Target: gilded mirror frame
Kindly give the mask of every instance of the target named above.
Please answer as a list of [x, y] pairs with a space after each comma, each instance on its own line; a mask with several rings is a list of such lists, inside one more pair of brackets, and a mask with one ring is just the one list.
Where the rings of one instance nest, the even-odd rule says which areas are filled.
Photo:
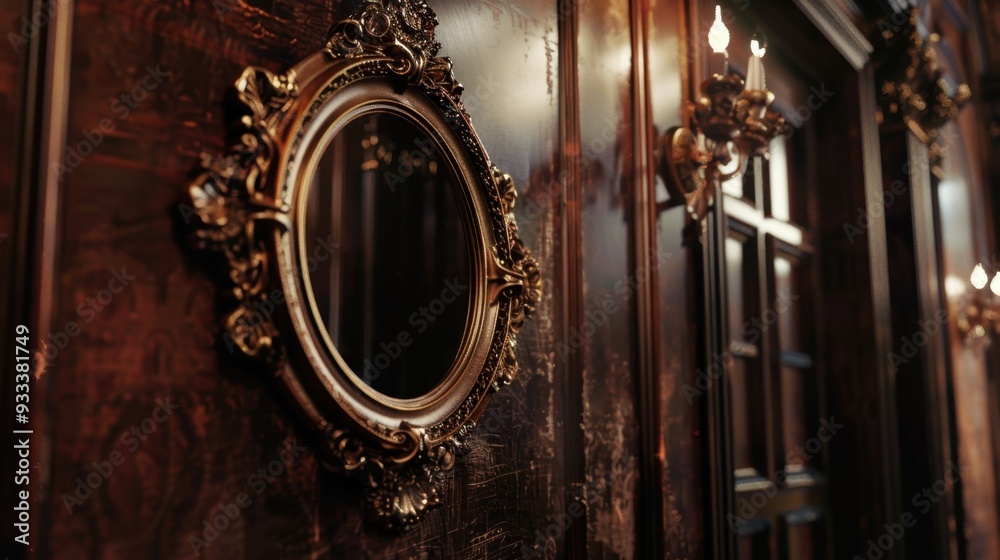
[[[222, 155], [202, 155], [202, 170], [187, 188], [193, 223], [190, 239], [196, 247], [220, 254], [228, 296], [222, 323], [224, 345], [258, 361], [271, 371], [318, 436], [320, 456], [327, 467], [350, 475], [364, 483], [369, 514], [388, 528], [411, 526], [442, 499], [443, 485], [460, 455], [467, 430], [483, 412], [491, 394], [517, 375], [516, 335], [539, 301], [541, 283], [538, 264], [520, 240], [512, 211], [517, 196], [513, 180], [494, 166], [476, 134], [461, 100], [462, 87], [452, 73], [450, 59], [436, 56], [440, 46], [434, 39], [435, 13], [421, 0], [367, 0], [347, 19], [334, 26], [326, 46], [282, 74], [248, 66], [235, 83], [236, 117], [230, 131], [234, 140]], [[348, 367], [325, 332], [311, 290], [304, 214], [312, 173], [327, 144], [349, 122], [361, 115], [381, 113], [400, 115], [429, 137], [457, 177], [462, 226], [471, 250], [470, 302], [461, 345], [453, 366], [436, 388], [416, 399], [396, 399], [371, 389]]]

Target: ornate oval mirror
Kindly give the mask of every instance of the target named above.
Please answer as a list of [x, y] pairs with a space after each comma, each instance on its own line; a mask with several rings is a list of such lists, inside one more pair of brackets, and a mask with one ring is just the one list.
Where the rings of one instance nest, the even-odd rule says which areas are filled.
[[471, 245], [465, 224], [471, 220], [454, 162], [449, 160], [427, 130], [411, 118], [385, 111], [375, 111], [354, 117], [339, 130], [335, 129], [312, 174], [304, 210], [300, 261], [325, 252], [324, 245], [336, 248], [330, 259], [308, 271], [309, 301], [328, 347], [359, 380], [380, 394], [395, 399], [416, 399], [429, 394], [446, 379], [457, 359], [468, 319], [472, 273]]
[[331, 468], [351, 474], [367, 486], [369, 513], [388, 527], [409, 526], [440, 501], [441, 486], [462, 450], [463, 431], [483, 413], [489, 394], [516, 376], [515, 335], [539, 299], [540, 278], [537, 264], [519, 239], [512, 211], [517, 192], [511, 180], [491, 163], [461, 102], [461, 88], [434, 39], [435, 15], [424, 2], [411, 0], [368, 0], [349, 18], [335, 26], [326, 47], [280, 75], [250, 66], [235, 83], [233, 144], [223, 155], [203, 155], [203, 172], [188, 186], [195, 246], [221, 254], [231, 306], [223, 318], [222, 346], [255, 359], [273, 372], [321, 441], [320, 455]]

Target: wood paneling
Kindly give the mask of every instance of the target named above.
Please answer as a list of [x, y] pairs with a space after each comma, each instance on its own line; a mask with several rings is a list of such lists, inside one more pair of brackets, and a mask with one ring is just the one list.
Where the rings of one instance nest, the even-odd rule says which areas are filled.
[[649, 282], [649, 278], [639, 279], [629, 251], [631, 204], [634, 196], [632, 86], [631, 12], [628, 0], [595, 0], [579, 13], [579, 59], [582, 234], [584, 317], [574, 330], [581, 343], [576, 346], [582, 357], [584, 406], [583, 417], [587, 475], [583, 490], [588, 507], [587, 558], [636, 558], [639, 466], [639, 423], [636, 399], [637, 368], [634, 342], [636, 335], [634, 302], [640, 282]]
[[[811, 193], [789, 192], [791, 219], [802, 224], [810, 243], [816, 344], [810, 350], [827, 392], [816, 408], [847, 426], [824, 450], [817, 468], [827, 475], [827, 495], [832, 531], [807, 508], [735, 534], [725, 520], [734, 505], [732, 439], [739, 434], [725, 414], [736, 402], [716, 383], [705, 391], [703, 378], [729, 347], [725, 261], [726, 219], [712, 212], [702, 241], [690, 232], [683, 207], [669, 207], [663, 182], [654, 173], [654, 142], [667, 128], [683, 124], [682, 106], [708, 71], [704, 38], [714, 2], [686, 0], [548, 0], [431, 1], [440, 21], [436, 34], [465, 88], [464, 102], [491, 158], [517, 182], [519, 233], [543, 265], [543, 301], [519, 338], [520, 377], [493, 399], [475, 430], [443, 505], [412, 531], [386, 534], [363, 521], [359, 486], [320, 467], [309, 435], [263, 370], [232, 357], [219, 342], [218, 295], [206, 257], [184, 249], [185, 224], [177, 206], [202, 151], [218, 151], [224, 144], [223, 102], [234, 79], [247, 64], [280, 71], [324, 45], [328, 28], [348, 12], [348, 1], [236, 0], [77, 0], [64, 15], [72, 25], [39, 35], [39, 74], [28, 76], [25, 56], [0, 48], [0, 122], [15, 123], [0, 141], [0, 234], [23, 230], [14, 245], [0, 238], [0, 263], [24, 266], [28, 283], [51, 278], [53, 295], [6, 284], [0, 305], [5, 327], [40, 313], [50, 356], [37, 386], [39, 473], [46, 483], [36, 525], [37, 558], [623, 558], [727, 558], [770, 550], [792, 559], [818, 546], [840, 558], [862, 553], [902, 511], [898, 475], [907, 491], [935, 471], [915, 463], [900, 469], [900, 458], [924, 461], [949, 445], [924, 393], [926, 379], [901, 379], [889, 369], [886, 356], [911, 315], [896, 311], [920, 300], [913, 276], [937, 274], [912, 265], [912, 219], [894, 219], [911, 207], [902, 201], [888, 213], [889, 235], [877, 205], [893, 168], [881, 168], [869, 47], [840, 2], [723, 3], [735, 32], [734, 68], [745, 62], [746, 32], [761, 23], [769, 35], [769, 69], [788, 68], [781, 108], [795, 111], [816, 84], [833, 88], [833, 100], [812, 114], [815, 137], [791, 149], [789, 159], [810, 171], [794, 180], [815, 185]], [[253, 501], [203, 548], [191, 541], [242, 491]], [[908, 551], [947, 546], [943, 510], [926, 523], [937, 529], [907, 536]], [[67, 108], [69, 124], [59, 124], [60, 113], [20, 106], [41, 86], [62, 80], [70, 90], [52, 89], [53, 108]], [[974, 502], [977, 524], [969, 549], [991, 551], [989, 497]], [[268, 480], [260, 475], [287, 445], [305, 447], [296, 459]], [[53, 156], [57, 181], [45, 181], [44, 150], [58, 145], [64, 131], [69, 149]], [[0, 2], [0, 22], [19, 25], [20, 3]], [[979, 377], [964, 384], [958, 397], [978, 404]], [[967, 442], [984, 429], [980, 419], [959, 422]], [[21, 138], [34, 159], [20, 169], [14, 159]], [[756, 461], [773, 471], [781, 449], [768, 449]], [[754, 176], [751, 201], [773, 212]], [[161, 423], [150, 419], [165, 400], [177, 406]], [[868, 218], [860, 237], [844, 234], [862, 213]], [[115, 452], [124, 458], [106, 478], [100, 473]], [[89, 477], [101, 485], [77, 497], [77, 487]], [[59, 52], [68, 53], [68, 73], [52, 61]], [[750, 254], [763, 267], [758, 245], [751, 243]], [[975, 461], [982, 456], [966, 448], [960, 456]], [[790, 443], [810, 432], [783, 435]], [[14, 216], [39, 217], [21, 225]]]
[[[212, 2], [110, 2], [87, 0], [76, 3], [68, 144], [80, 148], [106, 118], [112, 125], [65, 179], [56, 325], [84, 321], [78, 307], [106, 287], [117, 270], [135, 278], [88, 322], [49, 366], [46, 413], [52, 424], [51, 482], [39, 557], [135, 558], [194, 558], [190, 537], [202, 537], [203, 524], [248, 487], [248, 478], [275, 458], [285, 442], [311, 443], [267, 375], [233, 359], [217, 343], [216, 286], [199, 259], [177, 243], [183, 226], [174, 209], [201, 150], [220, 149], [223, 143], [222, 102], [228, 87], [247, 63], [278, 70], [322, 46], [325, 32], [337, 16], [326, 3], [270, 2], [252, 4]], [[474, 435], [470, 459], [459, 466], [447, 503], [417, 529], [400, 535], [384, 534], [361, 522], [361, 490], [351, 481], [324, 472], [308, 449], [271, 483], [215, 541], [199, 551], [201, 558], [520, 558], [523, 545], [561, 546], [561, 530], [547, 529], [564, 507], [556, 380], [563, 368], [554, 357], [555, 283], [558, 199], [545, 195], [558, 136], [555, 6], [527, 2], [475, 5], [438, 2], [439, 38], [466, 88], [465, 102], [495, 162], [513, 176], [522, 194], [517, 216], [522, 237], [545, 265], [546, 298], [520, 340], [521, 377], [494, 400]], [[125, 462], [70, 514], [62, 498], [117, 449]], [[119, 436], [150, 415], [158, 399], [169, 399], [180, 407], [132, 453]], [[142, 79], [152, 71], [156, 85], [143, 90]], [[134, 95], [133, 108], [121, 96]]]

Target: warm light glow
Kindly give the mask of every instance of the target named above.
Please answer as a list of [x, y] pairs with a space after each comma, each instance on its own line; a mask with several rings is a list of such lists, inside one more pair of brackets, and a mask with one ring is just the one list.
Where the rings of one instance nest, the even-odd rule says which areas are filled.
[[730, 41], [730, 33], [728, 29], [722, 21], [721, 16], [721, 7], [717, 4], [715, 14], [715, 20], [709, 31], [708, 37], [709, 43], [713, 51], [718, 54], [725, 53]]
[[977, 289], [983, 289], [989, 281], [989, 277], [985, 271], [982, 264], [978, 264], [975, 268], [971, 276], [971, 284]]
[[762, 58], [765, 54], [766, 48], [761, 46], [759, 42], [756, 38], [751, 40], [751, 51], [755, 57]]
[[1000, 272], [998, 272], [994, 278], [990, 285], [991, 290], [995, 295], [1000, 296]]
[[966, 291], [966, 285], [963, 279], [949, 274], [945, 279], [944, 285], [947, 296], [951, 299], [958, 299], [965, 295]]

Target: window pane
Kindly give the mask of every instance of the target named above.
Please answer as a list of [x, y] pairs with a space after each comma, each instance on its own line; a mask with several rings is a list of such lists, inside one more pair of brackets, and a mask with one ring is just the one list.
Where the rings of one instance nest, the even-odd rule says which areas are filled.
[[750, 386], [751, 382], [748, 378], [748, 369], [746, 360], [739, 358], [733, 358], [729, 376], [730, 382], [732, 414], [733, 444], [733, 457], [735, 469], [756, 467], [753, 460], [751, 448], [751, 413], [750, 408], [752, 400]]
[[805, 375], [809, 375], [806, 371], [785, 366], [781, 368], [781, 400], [782, 416], [781, 420], [785, 458], [787, 464], [806, 464], [805, 457], [794, 451], [797, 447], [806, 445], [807, 433], [807, 419], [806, 415], [808, 398], [806, 392]]
[[744, 244], [740, 240], [729, 237], [726, 242], [726, 248], [727, 276], [726, 280], [728, 292], [728, 302], [730, 333], [732, 340], [742, 340], [741, 332], [742, 326], [746, 319], [745, 312], [746, 307], [744, 295]]
[[771, 201], [771, 214], [774, 218], [785, 221], [791, 221], [789, 173], [787, 149], [787, 138], [780, 136], [771, 141], [768, 176]]
[[799, 267], [786, 257], [779, 256], [774, 259], [775, 285], [775, 299], [773, 307], [777, 317], [779, 331], [780, 351], [804, 351], [801, 330], [804, 326], [801, 322], [800, 317], [804, 312], [802, 308], [804, 300], [799, 279], [800, 272]]

